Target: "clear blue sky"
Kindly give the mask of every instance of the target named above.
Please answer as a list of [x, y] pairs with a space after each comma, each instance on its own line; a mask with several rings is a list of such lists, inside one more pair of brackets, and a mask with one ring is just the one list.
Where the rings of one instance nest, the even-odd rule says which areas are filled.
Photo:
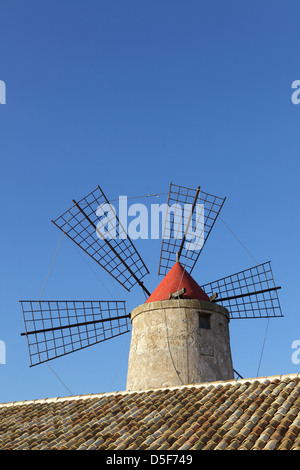
[[[19, 300], [39, 298], [61, 236], [50, 221], [70, 207], [73, 198], [81, 199], [99, 184], [110, 198], [168, 192], [170, 182], [191, 187], [201, 186], [203, 190], [227, 198], [221, 216], [258, 263], [271, 260], [277, 283], [282, 286], [280, 297], [284, 318], [270, 320], [259, 376], [300, 372], [300, 366], [292, 363], [292, 341], [300, 340], [299, 315], [299, 161], [300, 107], [291, 103], [291, 82], [300, 79], [300, 6], [298, 1], [259, 1], [97, 0], [18, 0], [2, 0], [0, 6], [0, 79], [6, 83], [6, 105], [0, 105], [1, 211], [1, 231], [0, 338], [6, 345], [6, 364], [0, 365], [0, 402], [69, 395], [58, 376], [73, 394], [95, 393], [125, 389], [130, 335], [50, 362], [57, 376], [45, 365], [30, 368], [26, 340], [19, 335], [24, 329]], [[91, 260], [82, 257], [68, 239], [63, 239], [43, 294], [42, 299], [106, 299], [109, 291], [127, 301], [129, 310], [144, 300], [138, 288], [128, 295]], [[252, 266], [255, 262], [219, 220], [192, 275], [200, 283], [205, 283]], [[266, 328], [266, 320], [231, 321], [230, 328], [234, 368], [245, 377], [256, 377]], [[139, 240], [137, 246], [152, 274], [144, 281], [153, 289], [158, 282], [157, 271], [160, 245], [152, 241]]]

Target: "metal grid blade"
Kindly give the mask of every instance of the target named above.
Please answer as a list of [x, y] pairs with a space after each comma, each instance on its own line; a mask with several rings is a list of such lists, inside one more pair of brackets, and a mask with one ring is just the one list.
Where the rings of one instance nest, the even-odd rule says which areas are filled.
[[27, 338], [31, 365], [32, 366], [63, 356], [128, 332], [130, 327], [129, 315], [126, 315], [125, 301], [21, 301], [25, 328], [25, 333], [21, 334]]
[[225, 199], [200, 191], [200, 188], [194, 189], [176, 185], [171, 183], [169, 192], [163, 237], [160, 257], [158, 274], [165, 275], [169, 271], [176, 261], [176, 255], [180, 252], [180, 262], [187, 271], [191, 273], [197, 261], [225, 201]]
[[221, 304], [229, 310], [231, 319], [246, 318], [258, 318], [283, 317], [278, 296], [278, 290], [281, 287], [276, 287], [272, 271], [270, 261], [248, 269], [201, 286], [208, 296], [219, 294], [215, 302]]
[[[99, 185], [96, 189], [78, 202], [74, 201], [74, 206], [52, 222], [66, 234], [70, 239], [93, 259], [126, 289], [130, 291], [133, 286], [137, 283], [146, 291], [141, 280], [149, 272], [140, 256], [129, 237], [124, 238], [125, 231], [120, 224], [117, 215], [111, 211], [107, 213], [107, 217], [100, 219], [97, 215], [97, 210], [100, 205], [109, 203]], [[106, 232], [104, 240], [103, 236], [104, 232]], [[104, 223], [105, 218], [107, 223]]]

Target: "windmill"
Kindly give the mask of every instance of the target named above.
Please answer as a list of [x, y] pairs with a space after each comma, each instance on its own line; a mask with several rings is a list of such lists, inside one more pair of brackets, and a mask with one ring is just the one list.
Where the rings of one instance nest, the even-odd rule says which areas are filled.
[[[21, 335], [27, 338], [31, 367], [130, 332], [131, 328], [130, 314], [126, 309], [126, 301], [102, 300], [73, 300], [21, 300], [21, 304], [23, 315], [25, 330]], [[73, 206], [52, 222], [59, 229], [128, 292], [135, 286], [139, 286], [149, 299], [150, 293], [144, 284], [144, 277], [150, 273], [145, 264], [115, 213], [114, 216], [119, 224], [119, 237], [106, 237], [99, 226], [98, 207], [109, 202], [100, 186], [79, 201], [73, 200]], [[180, 262], [185, 272], [191, 274], [213, 228], [225, 201], [223, 198], [206, 193], [198, 188], [188, 188], [170, 183], [163, 237], [159, 262], [158, 275], [165, 276], [176, 262]], [[216, 303], [228, 309], [231, 319], [282, 317], [278, 295], [278, 288], [275, 284], [270, 261], [269, 261], [200, 286], [212, 303]], [[183, 206], [190, 208], [184, 215], [184, 231], [180, 233], [176, 208]], [[198, 229], [201, 225], [201, 232], [196, 241], [200, 245], [191, 247], [191, 227]], [[184, 291], [172, 293], [173, 298], [184, 298]], [[169, 209], [175, 207], [175, 212]]]

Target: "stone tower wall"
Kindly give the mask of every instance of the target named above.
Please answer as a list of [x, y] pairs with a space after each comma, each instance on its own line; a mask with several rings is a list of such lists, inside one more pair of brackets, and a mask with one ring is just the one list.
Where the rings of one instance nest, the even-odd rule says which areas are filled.
[[227, 309], [214, 303], [196, 300], [181, 299], [152, 302], [144, 304], [134, 309], [131, 314], [132, 328], [132, 334], [129, 358], [127, 382], [127, 390], [138, 390], [230, 379], [234, 378], [231, 355], [229, 332], [229, 315]]

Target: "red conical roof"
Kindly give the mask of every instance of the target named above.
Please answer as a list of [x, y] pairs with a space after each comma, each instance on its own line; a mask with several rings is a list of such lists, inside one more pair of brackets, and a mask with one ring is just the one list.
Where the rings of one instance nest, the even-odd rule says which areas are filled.
[[187, 271], [186, 272], [179, 262], [176, 262], [174, 265], [161, 282], [150, 296], [145, 303], [146, 303], [164, 300], [168, 300], [171, 293], [174, 293], [183, 288], [187, 289], [181, 298], [188, 299], [196, 299], [205, 301], [209, 301], [209, 297], [190, 275]]

